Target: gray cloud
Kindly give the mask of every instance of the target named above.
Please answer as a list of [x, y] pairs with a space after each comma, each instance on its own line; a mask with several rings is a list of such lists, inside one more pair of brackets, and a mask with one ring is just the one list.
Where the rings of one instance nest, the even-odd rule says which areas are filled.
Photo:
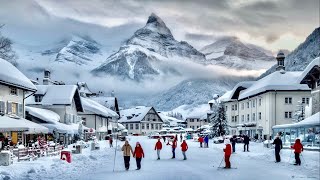
[[[282, 48], [292, 49], [300, 43], [314, 29], [319, 25], [319, 0], [308, 0], [304, 1], [298, 0], [281, 0], [257, 1], [251, 0], [247, 1], [219, 0], [201, 0], [197, 1], [191, 0], [118, 0], [90, 0], [92, 1], [80, 0], [76, 1], [70, 0], [59, 1], [51, 0], [8, 1], [0, 0], [0, 23], [6, 23], [6, 29], [4, 33], [18, 41], [22, 39], [28, 39], [26, 41], [44, 42], [48, 39], [58, 39], [73, 33], [84, 33], [95, 36], [99, 39], [105, 41], [104, 43], [115, 47], [131, 36], [136, 29], [143, 26], [150, 14], [154, 12], [162, 18], [178, 40], [186, 40], [197, 48], [212, 43], [213, 38], [210, 36], [236, 36], [245, 41], [253, 42], [259, 45], [270, 48], [274, 50], [278, 48], [275, 44], [286, 44], [282, 36], [290, 36], [291, 40], [287, 47]], [[294, 46], [292, 42], [296, 43]]]

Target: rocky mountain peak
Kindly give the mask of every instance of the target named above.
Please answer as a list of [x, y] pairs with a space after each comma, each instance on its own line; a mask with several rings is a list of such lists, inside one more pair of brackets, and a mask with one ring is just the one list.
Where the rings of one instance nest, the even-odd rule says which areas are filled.
[[147, 29], [160, 34], [165, 35], [172, 37], [173, 37], [170, 30], [166, 25], [162, 19], [158, 16], [156, 14], [152, 13], [149, 17], [145, 27], [141, 29]]

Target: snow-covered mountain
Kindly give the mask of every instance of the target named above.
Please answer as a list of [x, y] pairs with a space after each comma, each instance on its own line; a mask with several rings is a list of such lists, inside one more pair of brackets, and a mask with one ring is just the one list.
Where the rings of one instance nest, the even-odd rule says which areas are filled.
[[205, 62], [205, 56], [186, 42], [183, 41], [179, 42], [175, 40], [170, 30], [162, 20], [156, 15], [152, 13], [149, 17], [145, 26], [135, 32], [133, 36], [125, 42], [125, 44], [120, 47], [119, 51], [109, 56], [103, 64], [91, 72], [97, 75], [104, 75], [106, 74], [118, 76], [135, 80], [140, 80], [148, 76], [170, 73], [177, 73], [176, 69], [172, 68], [168, 70], [168, 66], [163, 66], [168, 62], [175, 60], [189, 60], [202, 63]]
[[212, 64], [220, 65], [232, 68], [239, 69], [255, 70], [262, 69], [266, 69], [272, 66], [276, 61], [271, 52], [266, 50], [261, 47], [251, 44], [246, 44], [241, 42], [238, 38], [234, 37], [224, 37], [211, 44], [204, 47], [199, 51], [206, 55], [207, 63]]
[[150, 98], [145, 98], [140, 102], [149, 105], [155, 106], [158, 110], [165, 111], [171, 110], [178, 107], [182, 105], [188, 105], [188, 107], [194, 107], [201, 104], [207, 104], [208, 101], [212, 99], [214, 94], [218, 94], [222, 95], [228, 90], [232, 89], [238, 82], [250, 79], [254, 79], [247, 77], [222, 77], [218, 79], [196, 79], [186, 80], [171, 88]]
[[[285, 69], [289, 71], [300, 71], [304, 70], [309, 63], [315, 58], [320, 56], [320, 27], [318, 27], [307, 37], [305, 41], [301, 44], [293, 51], [287, 55], [284, 62], [285, 64]], [[270, 74], [275, 71], [276, 71], [276, 65], [274, 65], [259, 77], [260, 78], [264, 77]]]
[[[81, 65], [91, 65], [89, 64], [97, 65], [98, 62], [95, 62], [95, 59], [97, 59], [97, 56], [101, 56], [102, 55], [100, 50], [101, 46], [97, 42], [93, 40], [89, 37], [85, 37], [73, 36], [72, 38], [65, 47], [64, 47], [58, 52], [54, 61], [62, 63], [67, 62], [76, 63], [74, 64]], [[53, 50], [47, 50], [41, 53], [44, 54], [44, 55], [55, 51]]]

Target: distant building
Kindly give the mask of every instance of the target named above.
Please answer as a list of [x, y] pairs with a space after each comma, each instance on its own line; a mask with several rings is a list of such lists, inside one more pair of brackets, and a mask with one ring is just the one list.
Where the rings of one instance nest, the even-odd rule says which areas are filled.
[[163, 120], [161, 118], [157, 112], [153, 107], [152, 107], [139, 106], [134, 108], [122, 110], [120, 112], [121, 116], [118, 122], [124, 125], [128, 131], [129, 134], [147, 135], [148, 134], [156, 132], [162, 129]]
[[186, 118], [187, 128], [192, 128], [190, 129], [196, 130], [202, 126], [204, 125], [208, 125], [209, 124], [208, 122], [207, 115], [202, 115], [204, 116], [190, 116]]
[[285, 71], [283, 53], [280, 52], [277, 57], [278, 65], [277, 71], [263, 78], [256, 81], [242, 82], [236, 85], [232, 90], [225, 93], [219, 100], [225, 107], [226, 116], [230, 126], [230, 130], [231, 134], [247, 134], [252, 137], [268, 139], [272, 134], [272, 126], [276, 125], [292, 123], [293, 114], [297, 106], [300, 102], [308, 104], [310, 97], [310, 88], [306, 85], [297, 83], [297, 79], [301, 76], [302, 72], [298, 71], [291, 72]]

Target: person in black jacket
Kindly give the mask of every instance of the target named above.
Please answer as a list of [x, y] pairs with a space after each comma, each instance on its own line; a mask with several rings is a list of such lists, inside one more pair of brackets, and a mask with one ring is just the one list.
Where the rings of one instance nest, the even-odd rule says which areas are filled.
[[276, 137], [272, 144], [276, 145], [275, 146], [275, 153], [276, 163], [277, 163], [281, 161], [280, 155], [280, 151], [282, 148], [282, 142], [279, 136], [276, 136]]
[[235, 152], [235, 147], [237, 139], [236, 140], [236, 135], [235, 135], [231, 138], [230, 139], [232, 146], [232, 150], [234, 154]]
[[248, 135], [244, 135], [244, 153], [246, 150], [246, 148], [249, 153], [249, 143], [250, 139]]

